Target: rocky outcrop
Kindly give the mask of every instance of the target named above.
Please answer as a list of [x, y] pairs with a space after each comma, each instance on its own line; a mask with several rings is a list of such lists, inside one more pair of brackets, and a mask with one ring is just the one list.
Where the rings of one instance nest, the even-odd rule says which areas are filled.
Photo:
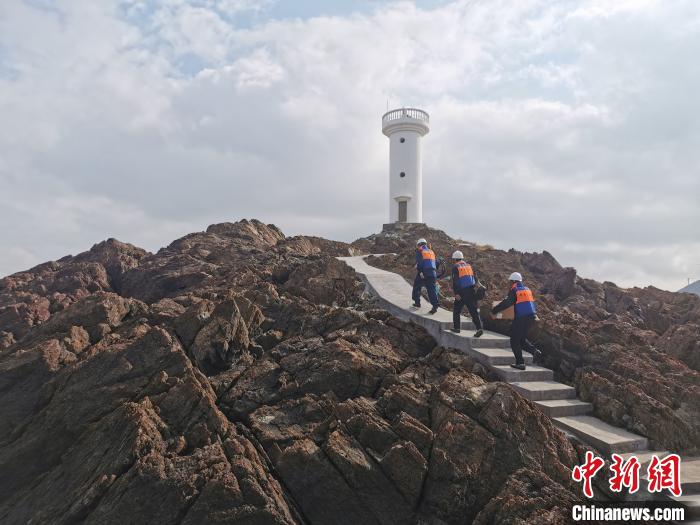
[[[502, 489], [503, 483], [517, 472], [533, 475], [546, 485], [556, 486], [571, 499], [575, 498], [570, 480], [570, 467], [577, 459], [575, 451], [548, 419], [504, 384], [487, 382], [467, 370], [474, 364], [442, 349], [436, 349], [400, 370], [380, 369], [358, 378], [343, 375], [331, 391], [321, 380], [300, 381], [291, 373], [283, 393], [274, 398], [275, 383], [269, 380], [270, 364], [260, 365], [265, 370], [244, 382], [247, 391], [255, 390], [259, 406], [251, 411], [222, 408], [225, 413], [244, 418], [266, 451], [284, 483], [312, 523], [411, 523], [419, 519], [453, 523], [471, 522], [481, 511], [483, 520], [493, 512], [483, 508]], [[334, 505], [329, 508], [318, 486], [334, 494]], [[563, 516], [567, 511], [557, 503], [558, 510]], [[323, 369], [315, 369], [314, 374], [326, 375]], [[382, 375], [377, 389], [372, 382]]]
[[662, 336], [658, 338], [655, 345], [658, 350], [668, 355], [673, 356], [687, 364], [691, 368], [695, 370], [700, 370], [700, 323], [696, 322], [685, 322], [687, 323], [672, 326], [664, 332]]
[[261, 310], [245, 297], [231, 294], [219, 302], [203, 299], [195, 303], [172, 321], [174, 329], [195, 364], [206, 373], [213, 373], [218, 370], [224, 370], [244, 353], [262, 349], [251, 341], [251, 335], [265, 319]]
[[[399, 230], [386, 232], [353, 242], [354, 249], [377, 253], [393, 252], [397, 255], [367, 259], [370, 263], [385, 269], [399, 272], [413, 280], [413, 254], [415, 238], [427, 237], [438, 255], [447, 258], [458, 247], [473, 264], [481, 279], [489, 288], [484, 304], [503, 298], [507, 294], [508, 276], [513, 271], [521, 272], [537, 297], [539, 322], [530, 335], [544, 353], [544, 366], [554, 370], [556, 379], [576, 386], [581, 398], [594, 404], [596, 416], [651, 438], [655, 447], [693, 454], [700, 452], [700, 351], [700, 299], [688, 294], [667, 292], [650, 287], [643, 289], [623, 289], [610, 282], [601, 283], [579, 277], [573, 268], [564, 268], [548, 253], [523, 253], [512, 250], [507, 252], [450, 238], [443, 232], [420, 225], [411, 225]], [[487, 320], [487, 328], [508, 334], [509, 322]], [[446, 292], [442, 302], [451, 307], [451, 287], [446, 281], [441, 288]]]
[[[98, 292], [113, 292], [120, 293], [123, 275], [130, 269], [135, 268], [147, 254], [146, 250], [112, 239], [94, 245], [89, 251], [76, 256], [67, 256], [58, 261], [45, 263], [29, 270], [0, 279], [0, 341], [18, 340], [25, 335], [34, 327], [46, 321], [55, 313], [63, 310], [77, 300]], [[0, 348], [5, 344], [0, 342]]]
[[[579, 490], [569, 481], [580, 454], [541, 412], [507, 385], [489, 381], [482, 367], [460, 353], [440, 347], [421, 327], [404, 323], [376, 307], [353, 272], [334, 257], [360, 250], [400, 252], [400, 256], [374, 262], [410, 269], [412, 250], [400, 233], [363, 239], [353, 246], [311, 237], [285, 237], [276, 227], [252, 220], [216, 225], [178, 240], [155, 254], [110, 239], [88, 251], [0, 280], [0, 500], [0, 522], [5, 523], [457, 523], [565, 523]], [[680, 319], [694, 322], [693, 303], [670, 299], [654, 304], [654, 291], [632, 292], [578, 278], [573, 270], [561, 268], [551, 255], [506, 253], [466, 244], [460, 248], [482, 257], [489, 281], [498, 286], [515, 260], [541, 291], [545, 323], [539, 336], [559, 373], [577, 384], [605, 417], [625, 422], [674, 447], [692, 449], [695, 426], [679, 427], [679, 420], [698, 421], [692, 401], [694, 375], [670, 350], [692, 357], [691, 334], [678, 329]], [[446, 248], [456, 242], [440, 232], [428, 232]]]
[[[191, 363], [179, 342], [163, 328], [151, 326], [137, 316], [148, 313], [146, 305], [108, 293], [75, 303], [42, 326], [42, 332], [4, 350], [0, 362], [0, 458], [3, 474], [0, 484], [0, 519], [5, 523], [47, 522], [68, 523], [80, 522], [97, 523], [149, 522], [156, 523], [246, 522], [295, 523], [282, 490], [253, 445], [217, 408], [215, 395], [204, 375]], [[72, 325], [86, 311], [84, 327]], [[88, 329], [103, 325], [104, 330], [89, 334]]]

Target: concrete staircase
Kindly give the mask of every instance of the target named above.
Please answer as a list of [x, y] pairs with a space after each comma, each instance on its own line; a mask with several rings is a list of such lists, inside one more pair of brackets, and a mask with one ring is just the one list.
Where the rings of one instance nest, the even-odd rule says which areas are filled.
[[680, 497], [675, 497], [671, 496], [668, 498], [682, 504], [686, 507], [686, 520], [684, 523], [700, 525], [700, 456], [693, 458], [683, 458], [681, 465], [681, 482], [683, 493]]
[[[424, 327], [441, 346], [459, 349], [495, 373], [501, 380], [510, 384], [522, 395], [536, 404], [564, 432], [581, 440], [608, 456], [613, 453], [634, 453], [639, 456], [666, 455], [666, 451], [649, 451], [647, 438], [609, 424], [591, 415], [593, 405], [578, 399], [575, 388], [552, 380], [554, 371], [532, 364], [532, 355], [524, 354], [527, 368], [524, 372], [508, 366], [514, 361], [508, 337], [492, 332], [485, 332], [481, 338], [473, 338], [474, 325], [468, 318], [462, 317], [461, 324], [462, 332], [458, 334], [448, 331], [452, 326], [452, 312], [440, 308], [436, 314], [428, 315], [430, 307], [426, 300], [421, 308], [411, 307], [411, 286], [401, 275], [370, 266], [365, 261], [365, 256], [339, 257], [363, 278], [369, 292], [374, 295], [381, 306], [400, 319], [413, 322]], [[700, 472], [684, 459], [681, 470], [690, 470], [689, 476], [684, 476], [684, 503], [694, 504], [697, 513]], [[690, 494], [686, 498], [686, 489]]]

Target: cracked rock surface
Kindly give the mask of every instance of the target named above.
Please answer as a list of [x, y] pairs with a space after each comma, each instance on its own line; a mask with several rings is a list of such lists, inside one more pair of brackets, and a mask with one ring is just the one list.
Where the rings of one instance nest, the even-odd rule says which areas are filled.
[[[624, 289], [610, 282], [601, 283], [578, 276], [575, 269], [562, 267], [549, 252], [524, 253], [514, 250], [504, 251], [451, 238], [443, 232], [420, 225], [412, 225], [395, 232], [384, 232], [353, 242], [353, 248], [370, 253], [396, 254], [367, 258], [370, 264], [399, 273], [412, 281], [415, 275], [413, 267], [415, 238], [426, 237], [438, 255], [448, 260], [455, 248], [462, 251], [488, 287], [485, 306], [506, 296], [509, 276], [512, 271], [520, 272], [536, 296], [539, 320], [529, 336], [544, 353], [543, 366], [554, 370], [556, 380], [576, 387], [580, 398], [593, 404], [594, 415], [610, 423], [650, 438], [652, 447], [658, 450], [670, 450], [687, 455], [700, 455], [700, 298], [691, 294], [667, 292], [653, 287]], [[508, 334], [509, 322], [485, 319], [486, 328]], [[450, 308], [452, 294], [448, 292], [442, 304]], [[451, 290], [450, 283], [444, 282], [442, 290]]]
[[482, 368], [463, 355], [440, 347], [422, 328], [399, 321], [371, 303], [355, 273], [334, 258], [375, 242], [372, 238], [351, 245], [310, 237], [287, 237], [277, 228], [254, 220], [212, 225], [204, 232], [189, 234], [154, 254], [111, 239], [78, 254], [0, 279], [0, 523], [252, 523], [259, 524], [312, 523], [454, 524], [471, 523], [568, 523], [571, 502], [579, 497], [570, 475], [581, 455], [544, 415], [505, 384], [485, 380]]

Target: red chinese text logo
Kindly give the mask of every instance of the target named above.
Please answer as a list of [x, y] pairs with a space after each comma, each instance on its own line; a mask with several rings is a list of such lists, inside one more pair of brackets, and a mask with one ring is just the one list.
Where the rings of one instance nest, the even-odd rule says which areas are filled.
[[623, 457], [617, 454], [612, 454], [613, 463], [610, 468], [613, 474], [609, 481], [611, 491], [616, 492], [621, 492], [623, 487], [627, 488], [630, 494], [637, 492], [639, 488], [639, 474], [640, 464], [638, 458], [633, 456], [625, 462]]
[[580, 466], [576, 466], [573, 470], [572, 474], [573, 480], [579, 482], [583, 481], [584, 485], [583, 492], [586, 497], [593, 498], [592, 479], [595, 475], [604, 465], [604, 460], [601, 458], [594, 455], [591, 451], [587, 451], [584, 464]]
[[657, 492], [667, 489], [675, 496], [681, 496], [682, 490], [680, 480], [680, 457], [676, 454], [671, 454], [660, 460], [657, 456], [653, 456], [647, 470], [649, 485], [648, 489], [650, 493]]
[[[657, 456], [653, 455], [647, 469], [648, 489], [649, 493], [661, 492], [668, 489], [673, 496], [680, 496], [682, 492], [680, 477], [680, 457], [676, 454], [670, 454], [662, 459]], [[640, 485], [639, 477], [641, 465], [639, 460], [635, 455], [626, 460], [618, 454], [612, 454], [612, 462], [610, 466], [611, 476], [608, 480], [611, 492], [621, 492], [624, 487], [632, 494], [638, 492]], [[595, 476], [604, 466], [604, 460], [587, 450], [584, 464], [573, 468], [572, 477], [575, 482], [583, 482], [583, 493], [588, 498], [593, 498], [592, 481]]]

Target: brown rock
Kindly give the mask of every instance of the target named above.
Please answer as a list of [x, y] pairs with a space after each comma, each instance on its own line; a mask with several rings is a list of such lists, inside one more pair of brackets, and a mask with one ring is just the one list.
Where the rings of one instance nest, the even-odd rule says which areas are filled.
[[693, 326], [700, 325], [700, 300], [653, 289], [624, 290], [578, 277], [573, 269], [563, 269], [549, 253], [525, 254], [465, 243], [421, 226], [359, 240], [354, 246], [311, 237], [285, 238], [277, 228], [254, 220], [210, 226], [207, 231], [187, 235], [153, 255], [110, 239], [79, 256], [64, 258], [0, 280], [0, 522], [14, 523], [62, 521], [96, 523], [501, 523], [564, 523], [578, 491], [571, 481], [571, 469], [582, 457], [542, 413], [507, 386], [496, 382], [465, 355], [436, 345], [429, 333], [372, 306], [355, 274], [334, 258], [361, 249], [399, 253], [373, 261], [411, 277], [415, 235], [429, 237], [439, 254], [449, 255], [456, 244], [471, 258], [494, 299], [504, 293], [510, 271], [520, 270], [536, 293], [541, 320], [533, 335], [559, 379], [573, 382], [603, 418], [650, 436], [658, 445], [689, 453], [698, 446], [697, 370], [692, 370]]
[[479, 512], [473, 523], [477, 525], [484, 525], [494, 523], [515, 523], [545, 525], [565, 525], [571, 523], [571, 509], [573, 505], [579, 502], [570, 491], [543, 474], [525, 470], [521, 470], [509, 477], [499, 494], [494, 498]]
[[3, 332], [0, 332], [0, 350], [4, 348], [6, 348], [10, 346], [15, 342], [13, 334], [10, 332], [1, 331]]
[[[164, 331], [158, 328], [149, 330], [139, 338], [112, 346], [109, 350], [92, 354], [79, 366], [56, 366], [61, 352], [57, 341], [44, 347], [35, 359], [49, 366], [25, 366], [25, 374], [8, 383], [3, 391], [3, 406], [35, 376], [45, 382], [50, 397], [44, 399], [40, 411], [29, 408], [23, 415], [14, 417], [13, 436], [0, 450], [0, 461], [5, 475], [1, 481], [0, 514], [7, 523], [50, 520], [61, 515], [67, 520], [100, 523], [145, 521], [161, 523], [170, 521], [236, 523], [247, 521], [270, 523], [294, 523], [279, 485], [273, 478], [247, 439], [238, 434], [216, 407], [215, 398], [204, 377], [194, 369], [177, 343]], [[179, 455], [169, 454], [170, 442], [182, 442]]]
[[67, 349], [72, 352], [77, 354], [83, 351], [86, 347], [90, 345], [90, 337], [88, 333], [84, 328], [77, 326], [72, 326], [69, 330], [67, 335], [63, 340]]
[[[697, 359], [700, 321], [700, 298], [691, 295], [666, 292], [652, 287], [623, 289], [610, 282], [600, 283], [577, 276], [574, 269], [561, 267], [549, 253], [535, 254], [496, 250], [488, 246], [479, 246], [449, 237], [443, 232], [420, 225], [407, 225], [404, 229], [379, 234], [353, 242], [354, 249], [378, 253], [394, 252], [398, 255], [369, 258], [370, 264], [400, 273], [411, 281], [415, 274], [413, 255], [415, 238], [426, 237], [438, 255], [447, 258], [456, 247], [463, 251], [489, 289], [484, 304], [503, 298], [508, 290], [507, 278], [512, 271], [520, 271], [536, 297], [540, 321], [531, 332], [531, 338], [544, 352], [544, 366], [554, 370], [556, 379], [591, 393], [587, 398], [594, 404], [594, 415], [649, 437], [658, 448], [675, 449], [692, 455], [700, 452], [700, 408], [698, 387], [700, 378]], [[510, 323], [486, 318], [486, 328], [508, 335]], [[445, 296], [443, 303], [450, 308], [453, 299]], [[450, 284], [446, 280], [441, 289], [450, 290]], [[598, 378], [605, 378], [606, 383], [593, 384]], [[582, 373], [584, 369], [595, 374]]]

